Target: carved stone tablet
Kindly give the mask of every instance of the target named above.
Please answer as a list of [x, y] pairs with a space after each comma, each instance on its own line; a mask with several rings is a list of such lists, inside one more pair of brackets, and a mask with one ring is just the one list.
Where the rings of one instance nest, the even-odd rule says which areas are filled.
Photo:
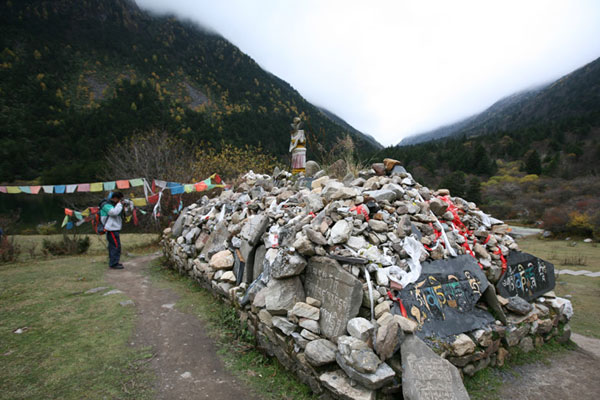
[[499, 294], [506, 298], [518, 296], [528, 301], [532, 300], [555, 288], [555, 274], [553, 264], [538, 258], [530, 254], [516, 251], [511, 251], [507, 258], [507, 270], [501, 277], [496, 286]]
[[345, 334], [348, 321], [357, 316], [362, 302], [362, 283], [351, 274], [342, 269], [337, 261], [327, 257], [311, 257], [305, 271], [305, 287], [306, 295], [321, 301], [321, 312], [319, 323], [321, 331], [326, 337], [331, 338]]
[[[487, 278], [473, 257], [469, 255], [462, 255], [455, 258], [423, 263], [421, 276], [416, 282], [399, 291], [397, 295], [402, 302], [409, 318], [418, 323], [419, 327], [415, 334], [421, 337], [444, 337], [465, 332], [485, 326], [495, 320], [491, 314], [474, 306], [477, 302], [489, 285]], [[401, 314], [399, 305], [396, 301], [392, 310], [393, 314]]]

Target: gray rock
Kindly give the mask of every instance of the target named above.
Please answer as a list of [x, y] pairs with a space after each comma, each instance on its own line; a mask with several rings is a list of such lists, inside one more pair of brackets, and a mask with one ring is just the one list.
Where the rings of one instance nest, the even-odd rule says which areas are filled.
[[534, 350], [534, 347], [532, 338], [528, 337], [524, 337], [519, 344], [519, 348], [524, 352], [526, 353], [530, 352]]
[[252, 246], [256, 245], [261, 237], [266, 231], [269, 221], [269, 217], [263, 214], [251, 216], [241, 230], [240, 235], [242, 238], [247, 240]]
[[95, 288], [90, 289], [86, 291], [85, 290], [85, 294], [94, 294], [105, 290], [109, 288], [107, 287], [97, 287]]
[[264, 267], [265, 257], [267, 251], [265, 245], [260, 245], [256, 250], [254, 254], [253, 268], [252, 279], [253, 283], [263, 271]]
[[287, 318], [279, 316], [273, 316], [272, 319], [272, 325], [279, 329], [287, 336], [291, 335], [291, 333], [295, 330], [297, 326], [288, 320]]
[[265, 309], [261, 309], [258, 314], [259, 320], [264, 324], [270, 327], [273, 326], [272, 319], [273, 318], [271, 314], [267, 311]]
[[373, 231], [378, 232], [386, 232], [388, 228], [388, 224], [383, 221], [376, 220], [374, 219], [370, 219], [368, 223], [369, 226]]
[[438, 356], [420, 339], [414, 335], [408, 335], [401, 346], [401, 351], [403, 371], [402, 376], [402, 388], [404, 399], [409, 400], [448, 399], [468, 400], [469, 396], [464, 386], [458, 369], [448, 361]]
[[368, 245], [368, 243], [365, 238], [361, 235], [362, 236], [351, 236], [348, 240], [346, 244], [346, 245], [354, 250], [358, 250], [362, 248], [366, 248]]
[[316, 162], [312, 160], [308, 160], [306, 163], [305, 168], [305, 176], [308, 177], [313, 177], [317, 172], [321, 170], [321, 169], [320, 165]]
[[126, 301], [121, 301], [119, 304], [123, 307], [131, 306], [135, 306], [135, 303], [131, 300], [124, 300]]
[[303, 302], [299, 302], [294, 305], [292, 312], [295, 316], [300, 318], [304, 318], [316, 321], [318, 321], [320, 317], [320, 309], [309, 305]]
[[312, 229], [307, 226], [303, 230], [303, 231], [307, 236], [310, 241], [319, 245], [324, 245], [328, 244], [326, 239], [321, 233], [316, 231]]
[[183, 230], [183, 225], [187, 208], [182, 211], [177, 219], [173, 225], [172, 230], [172, 236], [174, 237], [178, 237], [182, 234]]
[[205, 260], [208, 260], [216, 253], [227, 249], [227, 240], [229, 239], [230, 235], [226, 221], [222, 221], [217, 224], [212, 232], [203, 248], [201, 253], [201, 257]]
[[234, 257], [232, 253], [228, 250], [224, 250], [214, 254], [210, 259], [209, 266], [214, 269], [231, 269], [234, 264]]
[[404, 317], [400, 315], [395, 315], [393, 316], [395, 321], [399, 325], [403, 332], [410, 333], [414, 333], [417, 328], [418, 328], [418, 324], [414, 321], [410, 319]]
[[361, 317], [357, 317], [350, 320], [347, 325], [347, 330], [350, 335], [366, 343], [370, 338], [374, 330], [374, 327], [372, 323], [366, 319]]
[[463, 334], [459, 334], [456, 338], [451, 344], [453, 353], [458, 357], [473, 353], [476, 346], [474, 342], [467, 335]]
[[302, 283], [298, 277], [292, 277], [294, 278], [280, 279], [273, 279], [269, 281], [265, 297], [266, 308], [272, 315], [287, 315], [287, 311], [292, 309], [295, 304], [306, 298], [302, 284]]
[[319, 377], [319, 381], [327, 388], [338, 398], [342, 400], [375, 400], [376, 396], [375, 391], [367, 389], [359, 385], [357, 385], [343, 372], [339, 370], [324, 373]]
[[337, 349], [336, 345], [330, 341], [325, 339], [318, 339], [308, 343], [305, 350], [305, 355], [307, 360], [311, 365], [316, 366], [320, 366], [335, 362], [335, 353]]
[[103, 294], [103, 296], [106, 296], [115, 294], [119, 294], [123, 293], [122, 291], [117, 289], [112, 289], [114, 290], [111, 290]]
[[299, 319], [299, 326], [312, 332], [316, 334], [320, 334], [320, 327], [318, 321], [313, 320], [304, 318]]
[[508, 303], [506, 306], [507, 309], [518, 314], [523, 315], [527, 315], [533, 309], [532, 305], [522, 298], [518, 296], [515, 296], [508, 298]]
[[397, 195], [393, 190], [385, 189], [381, 189], [379, 190], [374, 190], [363, 192], [363, 195], [367, 195], [373, 198], [378, 202], [385, 201], [387, 201], [391, 203], [396, 200], [398, 196]]
[[306, 260], [300, 255], [295, 253], [290, 255], [280, 250], [275, 260], [271, 266], [271, 277], [278, 279], [286, 278], [298, 275], [303, 272], [307, 264]]
[[393, 355], [398, 348], [400, 340], [403, 336], [403, 332], [399, 328], [398, 324], [392, 319], [388, 323], [378, 327], [376, 334], [376, 351], [381, 360], [385, 361]]
[[315, 193], [312, 193], [305, 197], [306, 204], [309, 212], [317, 213], [324, 208], [324, 203], [322, 198], [319, 194]]
[[376, 390], [392, 382], [395, 376], [395, 373], [389, 365], [382, 362], [374, 373], [362, 373], [351, 367], [339, 353], [336, 356], [336, 360], [338, 364], [350, 378], [369, 389]]
[[191, 244], [199, 233], [200, 233], [200, 228], [196, 227], [192, 229], [185, 235], [185, 239], [186, 243]]
[[348, 365], [359, 372], [366, 373], [372, 373], [376, 371], [381, 362], [381, 361], [365, 341], [363, 341], [351, 336], [340, 336], [338, 339], [338, 349], [340, 354]]
[[442, 200], [438, 198], [432, 198], [429, 203], [430, 209], [436, 216], [441, 217], [447, 210], [449, 205], [445, 202]]
[[352, 225], [348, 221], [344, 220], [339, 220], [333, 227], [330, 232], [330, 238], [329, 240], [330, 244], [339, 244], [347, 242], [352, 232]]
[[293, 244], [293, 246], [298, 252], [304, 256], [311, 256], [315, 254], [315, 245], [308, 238], [304, 233], [300, 233], [296, 238]]
[[344, 334], [349, 320], [357, 316], [362, 302], [362, 283], [350, 273], [341, 268], [338, 262], [330, 258], [317, 256], [311, 258], [306, 268], [305, 277], [305, 287], [307, 295], [320, 301], [322, 305], [321, 310], [320, 322], [321, 331], [328, 338], [336, 337]]
[[316, 340], [321, 339], [318, 335], [306, 329], [303, 329], [300, 334], [305, 338], [308, 340], [312, 341]]

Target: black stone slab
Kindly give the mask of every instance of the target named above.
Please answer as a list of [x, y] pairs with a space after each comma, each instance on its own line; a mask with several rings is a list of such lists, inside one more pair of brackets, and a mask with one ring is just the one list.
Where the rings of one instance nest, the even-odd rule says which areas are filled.
[[[419, 328], [415, 333], [422, 338], [433, 337], [442, 338], [480, 328], [496, 321], [490, 313], [475, 306], [489, 285], [487, 278], [473, 257], [469, 255], [462, 255], [455, 258], [440, 260], [422, 264], [422, 274], [416, 282], [397, 292], [396, 296], [401, 300], [409, 318], [419, 322]], [[399, 304], [395, 302], [391, 312], [401, 314]]]
[[518, 296], [528, 301], [532, 300], [555, 288], [555, 276], [554, 265], [548, 262], [527, 253], [515, 251], [511, 251], [507, 258], [507, 268], [505, 272], [501, 277], [496, 286], [498, 294], [506, 298], [514, 296]]

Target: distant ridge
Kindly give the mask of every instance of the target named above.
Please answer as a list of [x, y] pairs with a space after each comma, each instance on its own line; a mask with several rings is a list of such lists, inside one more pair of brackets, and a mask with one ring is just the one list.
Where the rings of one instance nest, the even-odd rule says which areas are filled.
[[469, 137], [483, 135], [503, 131], [523, 128], [536, 125], [570, 123], [576, 120], [586, 123], [594, 123], [600, 121], [600, 58], [551, 83], [529, 90], [513, 94], [498, 101], [484, 111], [452, 124], [448, 125], [403, 139], [398, 145], [403, 146], [416, 144], [449, 137], [465, 136]]

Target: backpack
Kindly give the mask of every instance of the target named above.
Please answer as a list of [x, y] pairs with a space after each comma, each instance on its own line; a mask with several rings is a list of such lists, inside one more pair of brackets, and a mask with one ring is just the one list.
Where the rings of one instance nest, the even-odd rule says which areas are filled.
[[93, 221], [93, 223], [94, 231], [99, 235], [106, 233], [106, 231], [102, 222], [100, 214], [103, 207], [105, 205], [108, 203], [108, 199], [103, 199], [99, 204], [98, 212], [97, 212]]

